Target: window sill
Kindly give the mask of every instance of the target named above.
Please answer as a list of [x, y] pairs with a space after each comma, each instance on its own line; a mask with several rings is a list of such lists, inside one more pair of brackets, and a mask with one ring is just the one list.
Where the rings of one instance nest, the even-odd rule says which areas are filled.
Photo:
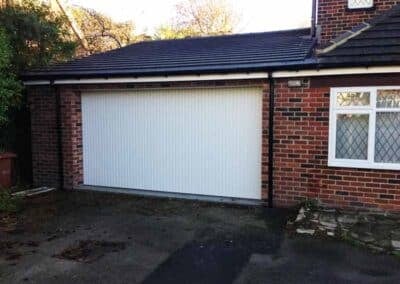
[[359, 169], [364, 169], [385, 170], [396, 170], [396, 171], [400, 170], [400, 164], [380, 163], [367, 163], [362, 161], [348, 160], [334, 160], [332, 161], [328, 161], [328, 167], [352, 168]]
[[353, 12], [368, 11], [372, 11], [376, 10], [375, 4], [374, 6], [362, 8], [351, 8], [347, 7], [345, 8], [346, 12]]

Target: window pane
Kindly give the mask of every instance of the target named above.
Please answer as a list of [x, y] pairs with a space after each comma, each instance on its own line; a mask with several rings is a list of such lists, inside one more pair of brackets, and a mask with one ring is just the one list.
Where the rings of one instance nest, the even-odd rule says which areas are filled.
[[348, 8], [351, 9], [369, 8], [373, 7], [373, 0], [348, 0]]
[[368, 92], [341, 92], [337, 93], [337, 101], [338, 105], [342, 107], [351, 106], [366, 106], [370, 105], [370, 93]]
[[378, 90], [377, 95], [377, 107], [380, 108], [400, 108], [400, 90]]
[[369, 118], [369, 114], [338, 114], [337, 117], [336, 142], [336, 158], [341, 159], [345, 159], [368, 160], [368, 140]]
[[400, 113], [379, 113], [378, 111], [376, 118], [376, 126], [375, 149], [375, 162], [392, 163], [400, 163]]

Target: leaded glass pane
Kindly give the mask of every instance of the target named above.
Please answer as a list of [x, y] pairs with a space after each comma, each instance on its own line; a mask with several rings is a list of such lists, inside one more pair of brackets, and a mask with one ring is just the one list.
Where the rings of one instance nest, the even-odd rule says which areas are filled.
[[342, 107], [355, 106], [366, 106], [370, 105], [370, 92], [339, 92], [336, 97], [338, 106]]
[[398, 89], [396, 90], [378, 90], [377, 95], [377, 107], [380, 108], [400, 108], [400, 90]]
[[345, 159], [368, 160], [368, 140], [369, 118], [368, 114], [337, 114], [336, 139], [336, 159]]
[[373, 7], [373, 0], [348, 0], [348, 8], [352, 9], [369, 8]]
[[400, 163], [400, 113], [390, 112], [378, 112], [376, 116], [375, 156], [375, 162], [390, 163]]

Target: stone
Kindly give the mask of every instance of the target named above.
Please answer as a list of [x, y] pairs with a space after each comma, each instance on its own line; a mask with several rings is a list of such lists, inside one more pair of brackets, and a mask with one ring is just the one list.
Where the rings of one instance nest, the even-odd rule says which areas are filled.
[[287, 222], [287, 226], [292, 227], [294, 224], [295, 223], [289, 220]]
[[398, 251], [400, 251], [400, 241], [398, 240], [391, 240], [391, 244], [393, 248], [394, 249]]
[[357, 233], [353, 232], [351, 232], [350, 235], [352, 238], [357, 239], [359, 238], [359, 235]]
[[314, 236], [327, 236], [347, 240], [379, 252], [391, 252], [400, 254], [400, 215], [386, 215], [375, 212], [356, 211], [340, 211], [333, 209], [325, 209], [320, 207], [308, 208], [301, 208], [294, 224], [293, 228], [297, 227], [296, 232], [300, 234], [304, 234]]
[[337, 227], [337, 223], [332, 221], [333, 222], [325, 221], [320, 221], [320, 224], [326, 228], [329, 229], [335, 229]]
[[297, 228], [296, 232], [300, 234], [304, 234], [313, 235], [315, 234], [315, 230], [313, 229]]
[[392, 247], [391, 241], [388, 239], [377, 239], [375, 243], [378, 246], [382, 248], [389, 249]]
[[368, 244], [367, 247], [374, 251], [379, 252], [383, 252], [384, 250], [384, 248], [371, 244]]
[[400, 241], [400, 229], [395, 229], [391, 231], [391, 235], [393, 239], [398, 240]]
[[371, 243], [375, 242], [375, 238], [373, 236], [366, 234], [362, 235], [359, 235], [358, 240], [359, 240], [365, 243]]
[[328, 208], [325, 208], [321, 209], [321, 212], [335, 214], [337, 213], [337, 210], [336, 209]]
[[351, 215], [340, 215], [337, 219], [337, 221], [341, 224], [349, 225], [354, 224], [358, 222], [358, 220], [357, 216]]
[[294, 221], [297, 223], [303, 221], [306, 217], [306, 216], [304, 212], [304, 208], [301, 208], [298, 215], [297, 216], [296, 220]]
[[314, 212], [312, 215], [312, 217], [310, 221], [313, 223], [319, 223], [319, 219], [320, 215], [318, 212]]

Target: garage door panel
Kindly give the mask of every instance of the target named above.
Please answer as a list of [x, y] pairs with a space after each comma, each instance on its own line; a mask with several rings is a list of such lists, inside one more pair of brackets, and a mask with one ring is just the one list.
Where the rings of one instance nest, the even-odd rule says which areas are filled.
[[89, 185], [115, 187], [232, 197], [259, 199], [261, 194], [261, 90], [257, 88], [223, 88], [215, 89], [161, 90], [102, 92], [87, 93], [82, 95], [83, 124], [84, 184]]

